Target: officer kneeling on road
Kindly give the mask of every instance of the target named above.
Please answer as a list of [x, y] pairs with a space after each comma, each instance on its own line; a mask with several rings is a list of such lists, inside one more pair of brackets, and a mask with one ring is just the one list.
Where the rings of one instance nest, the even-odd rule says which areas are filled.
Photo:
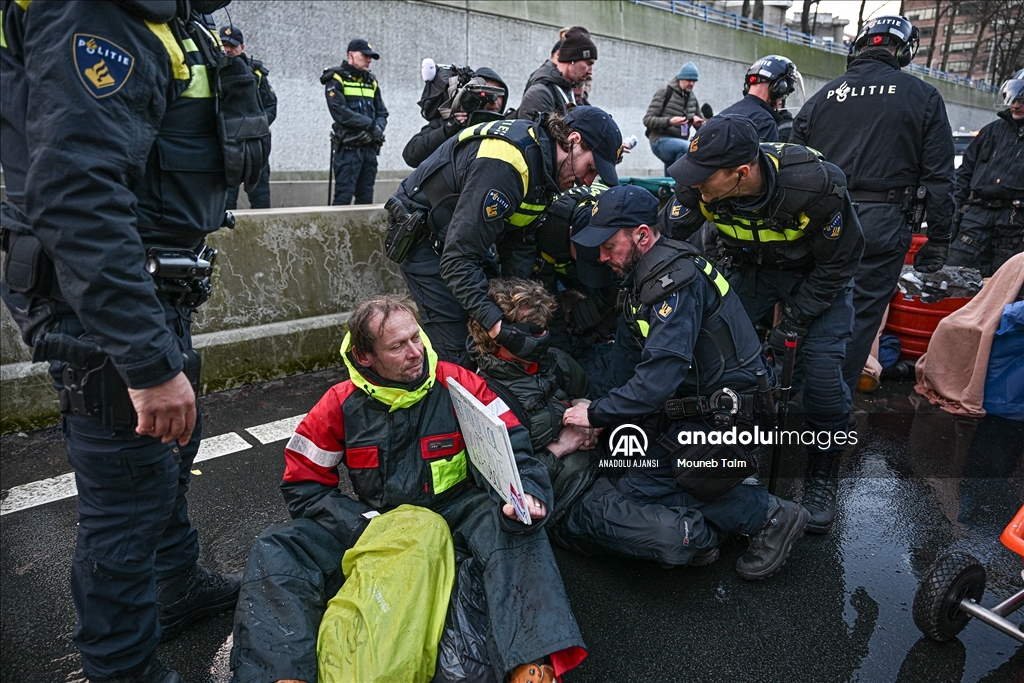
[[527, 120], [498, 121], [469, 128], [447, 141], [406, 179], [385, 205], [390, 226], [386, 243], [387, 256], [397, 261], [436, 350], [442, 359], [468, 364], [466, 323], [471, 316], [499, 342], [522, 357], [545, 351], [548, 335], [537, 337], [530, 326], [502, 323], [503, 311], [487, 298], [487, 282], [492, 276], [529, 277], [537, 252], [529, 227], [545, 211], [557, 192], [578, 184], [591, 185], [599, 174], [606, 184], [618, 184], [615, 168], [621, 149], [621, 133], [610, 115], [595, 107], [577, 107], [563, 119], [553, 114], [538, 124]]
[[[641, 433], [650, 446], [643, 455], [645, 466], [617, 468], [616, 489], [633, 501], [696, 510], [694, 524], [683, 544], [697, 548], [704, 557], [713, 552], [729, 532], [750, 535], [750, 548], [737, 562], [736, 569], [744, 579], [763, 579], [779, 570], [807, 524], [809, 513], [797, 504], [772, 496], [764, 488], [740, 483], [757, 471], [751, 434], [760, 410], [756, 405], [771, 400], [769, 375], [761, 360], [761, 348], [752, 325], [728, 282], [690, 245], [661, 237], [657, 230], [658, 200], [643, 188], [626, 186], [611, 188], [600, 196], [589, 225], [572, 238], [578, 244], [600, 248], [600, 260], [626, 279], [627, 297], [625, 311], [644, 349], [634, 376], [623, 386], [589, 404], [572, 406], [563, 414], [564, 425], [586, 428], [618, 426], [619, 434]], [[617, 453], [616, 430], [611, 431], [612, 458]]]
[[781, 321], [771, 331], [768, 338], [778, 360], [783, 357], [787, 335], [798, 336], [797, 364], [803, 373], [803, 400], [806, 429], [827, 436], [807, 445], [808, 459], [802, 504], [812, 513], [807, 531], [825, 534], [833, 523], [839, 463], [850, 426], [850, 390], [842, 380], [842, 365], [853, 322], [851, 279], [858, 266], [864, 241], [860, 223], [849, 199], [844, 173], [806, 147], [777, 143], [759, 144], [756, 130], [748, 118], [721, 114], [707, 122], [692, 141], [689, 153], [669, 169], [676, 182], [676, 198], [664, 207], [676, 235], [699, 229], [707, 218], [717, 225], [727, 280], [754, 323], [763, 319], [781, 301], [784, 305]]

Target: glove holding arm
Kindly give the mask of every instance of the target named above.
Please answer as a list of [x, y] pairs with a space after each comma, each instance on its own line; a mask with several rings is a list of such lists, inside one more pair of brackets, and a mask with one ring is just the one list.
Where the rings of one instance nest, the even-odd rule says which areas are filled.
[[802, 324], [797, 323], [790, 315], [788, 306], [779, 324], [774, 327], [770, 332], [768, 338], [768, 343], [772, 347], [775, 358], [780, 360], [784, 358], [786, 349], [785, 342], [787, 335], [794, 332], [797, 336], [798, 346], [807, 335], [810, 323]]

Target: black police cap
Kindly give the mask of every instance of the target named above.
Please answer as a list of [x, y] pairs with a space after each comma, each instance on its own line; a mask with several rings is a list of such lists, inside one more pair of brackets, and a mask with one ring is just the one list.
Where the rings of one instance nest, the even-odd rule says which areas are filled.
[[713, 117], [702, 126], [691, 140], [687, 153], [668, 168], [669, 174], [679, 186], [690, 187], [703, 182], [716, 171], [723, 168], [732, 168], [749, 163], [757, 157], [759, 140], [756, 128], [749, 118], [735, 114], [726, 114]]

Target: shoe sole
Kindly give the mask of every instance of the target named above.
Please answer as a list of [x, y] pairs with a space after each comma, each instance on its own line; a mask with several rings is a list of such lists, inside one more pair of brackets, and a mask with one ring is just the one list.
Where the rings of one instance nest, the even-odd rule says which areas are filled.
[[692, 567], [700, 567], [707, 566], [716, 562], [720, 556], [720, 552], [719, 548], [714, 548], [713, 552], [701, 557], [695, 557], [685, 566]]
[[821, 535], [828, 534], [833, 524], [831, 521], [826, 525], [815, 525], [808, 521], [805, 531], [810, 534]]
[[785, 563], [788, 559], [792, 546], [795, 542], [804, 532], [810, 518], [810, 513], [801, 505], [796, 504], [799, 510], [797, 523], [792, 528], [784, 541], [783, 550], [779, 555], [779, 559], [769, 567], [757, 573], [745, 573], [737, 571], [741, 578], [748, 580], [762, 580], [770, 576], [779, 570]]
[[161, 642], [167, 642], [175, 639], [180, 636], [188, 625], [202, 618], [216, 616], [232, 611], [237, 604], [237, 593], [230, 602], [225, 601], [211, 605], [201, 610], [184, 615], [168, 621], [161, 620]]

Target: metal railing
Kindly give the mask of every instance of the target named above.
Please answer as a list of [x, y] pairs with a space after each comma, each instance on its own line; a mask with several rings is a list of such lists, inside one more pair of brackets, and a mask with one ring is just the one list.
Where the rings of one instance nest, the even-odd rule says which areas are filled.
[[[789, 43], [794, 43], [836, 54], [848, 55], [848, 45], [841, 43], [837, 44], [834, 40], [806, 34], [786, 27], [770, 24], [739, 15], [718, 10], [683, 0], [632, 0], [633, 4], [648, 6], [706, 22], [779, 39]], [[997, 92], [997, 87], [979, 80], [967, 78], [912, 63], [906, 68], [908, 72], [989, 92]]]

